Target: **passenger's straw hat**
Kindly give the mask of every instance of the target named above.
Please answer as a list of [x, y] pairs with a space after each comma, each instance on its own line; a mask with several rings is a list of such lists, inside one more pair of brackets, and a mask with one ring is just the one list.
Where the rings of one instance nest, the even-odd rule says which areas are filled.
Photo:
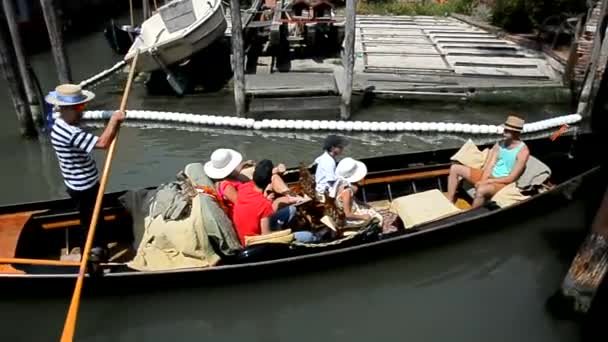
[[361, 180], [366, 176], [367, 172], [367, 168], [365, 164], [359, 161], [347, 157], [340, 161], [337, 166], [335, 172], [336, 176], [341, 177], [345, 179], [351, 183], [355, 183]]
[[210, 160], [204, 166], [204, 170], [208, 177], [214, 179], [221, 179], [225, 178], [231, 174], [240, 164], [242, 160], [242, 155], [238, 152], [234, 150], [230, 149], [216, 149], [212, 154]]
[[70, 84], [63, 84], [56, 87], [54, 91], [50, 92], [45, 98], [46, 102], [53, 105], [62, 106], [72, 106], [85, 103], [90, 101], [96, 96], [93, 92], [81, 89], [80, 85]]
[[522, 118], [512, 115], [507, 117], [507, 119], [503, 125], [504, 129], [517, 132], [522, 132], [524, 127], [525, 122]]

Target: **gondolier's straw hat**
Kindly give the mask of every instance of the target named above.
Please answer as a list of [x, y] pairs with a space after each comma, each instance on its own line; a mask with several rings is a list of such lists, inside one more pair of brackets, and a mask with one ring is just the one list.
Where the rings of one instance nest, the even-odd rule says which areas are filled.
[[81, 89], [80, 85], [70, 84], [63, 84], [56, 87], [54, 91], [50, 92], [45, 98], [46, 102], [53, 105], [60, 106], [72, 106], [85, 103], [90, 101], [96, 96], [93, 92]]
[[525, 121], [517, 116], [512, 115], [507, 117], [507, 119], [503, 125], [504, 129], [517, 132], [522, 132], [524, 127]]

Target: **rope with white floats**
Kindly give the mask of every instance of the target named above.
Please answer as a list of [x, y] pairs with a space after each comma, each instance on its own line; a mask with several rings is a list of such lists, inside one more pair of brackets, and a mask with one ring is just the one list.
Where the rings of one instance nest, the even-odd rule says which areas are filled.
[[[241, 118], [230, 116], [220, 116], [141, 110], [128, 110], [127, 115], [129, 120], [157, 121], [183, 123], [194, 125], [216, 126], [260, 130], [301, 130], [324, 131], [355, 131], [378, 132], [435, 132], [477, 134], [502, 134], [503, 126], [495, 125], [441, 122], [410, 122], [347, 121], [329, 120], [295, 120], [273, 119], [256, 120], [251, 118]], [[570, 114], [525, 124], [523, 133], [533, 133], [578, 123], [583, 119], [580, 114]], [[104, 120], [110, 117], [112, 111], [86, 111], [82, 117], [86, 120]], [[55, 113], [54, 118], [59, 114]]]
[[91, 77], [80, 82], [79, 84], [81, 88], [85, 88], [90, 86], [103, 80], [109, 77], [115, 73], [120, 69], [126, 65], [126, 62], [124, 60], [117, 62], [115, 65], [108, 69], [104, 70], [97, 74]]

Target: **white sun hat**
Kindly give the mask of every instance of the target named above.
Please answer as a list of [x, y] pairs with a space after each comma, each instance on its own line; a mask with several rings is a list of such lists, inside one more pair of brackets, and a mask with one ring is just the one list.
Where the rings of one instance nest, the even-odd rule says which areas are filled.
[[367, 168], [365, 164], [361, 162], [351, 158], [347, 157], [340, 161], [337, 166], [335, 172], [336, 176], [346, 179], [349, 183], [355, 183], [361, 180], [366, 176], [367, 172]]
[[210, 161], [206, 162], [204, 166], [204, 170], [207, 176], [212, 179], [222, 179], [228, 176], [239, 166], [242, 161], [242, 155], [238, 152], [234, 150], [230, 149], [225, 149], [221, 148], [214, 151], [211, 155]]

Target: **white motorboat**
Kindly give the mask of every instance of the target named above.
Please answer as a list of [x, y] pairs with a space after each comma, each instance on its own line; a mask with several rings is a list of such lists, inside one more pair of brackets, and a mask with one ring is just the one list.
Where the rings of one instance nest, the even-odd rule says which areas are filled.
[[134, 58], [136, 50], [140, 51], [137, 66], [137, 71], [151, 71], [159, 69], [164, 69], [169, 65], [185, 60], [193, 54], [203, 49], [219, 38], [223, 36], [227, 26], [226, 20], [222, 6], [221, 0], [176, 0], [168, 3], [162, 7], [142, 24], [140, 33], [123, 59], [128, 62]]

